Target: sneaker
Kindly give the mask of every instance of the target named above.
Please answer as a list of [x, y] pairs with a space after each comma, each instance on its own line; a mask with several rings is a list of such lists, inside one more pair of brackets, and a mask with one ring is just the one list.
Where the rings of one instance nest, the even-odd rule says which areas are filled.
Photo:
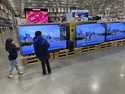
[[20, 75], [21, 75], [25, 74], [22, 72], [17, 73]]
[[51, 71], [47, 73], [49, 74], [53, 73], [51, 72]]
[[46, 73], [43, 73], [43, 75], [46, 75]]
[[14, 76], [10, 74], [8, 77], [8, 78], [12, 79]]

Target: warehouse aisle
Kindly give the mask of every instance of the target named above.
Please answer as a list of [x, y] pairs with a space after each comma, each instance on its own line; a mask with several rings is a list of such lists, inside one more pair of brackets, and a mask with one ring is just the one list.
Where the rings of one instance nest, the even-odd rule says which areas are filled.
[[125, 48], [123, 47], [118, 47], [120, 48], [106, 49], [102, 51], [99, 51], [95, 53], [81, 55], [71, 56], [73, 57], [68, 57], [64, 59], [63, 58], [61, 59], [52, 61], [53, 74], [52, 75], [42, 76], [41, 67], [39, 63], [25, 66], [25, 74], [23, 78], [19, 80], [16, 78], [12, 80], [11, 80], [6, 77], [7, 75], [7, 70], [5, 67], [7, 68], [6, 61], [7, 60], [1, 60], [1, 64], [0, 68], [4, 69], [4, 71], [0, 71], [0, 90], [2, 94], [124, 94], [125, 92]]

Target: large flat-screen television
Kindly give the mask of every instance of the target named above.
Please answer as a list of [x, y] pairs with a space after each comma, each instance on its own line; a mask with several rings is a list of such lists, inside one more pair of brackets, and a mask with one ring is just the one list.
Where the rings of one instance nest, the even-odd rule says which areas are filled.
[[67, 47], [66, 42], [67, 44], [66, 39], [66, 29], [64, 24], [63, 26], [59, 24], [47, 24], [45, 25], [25, 25], [19, 26], [19, 41], [21, 45], [21, 54], [24, 55], [30, 55], [34, 54], [34, 49], [32, 44], [33, 40], [33, 38], [35, 35], [35, 31], [41, 31], [42, 33], [43, 38], [47, 39], [48, 43], [49, 41], [50, 46], [49, 51], [53, 51], [57, 50], [64, 49]]
[[106, 41], [110, 41], [117, 40], [125, 38], [125, 23], [119, 22], [115, 23], [108, 23], [107, 26], [107, 31], [106, 29], [107, 32]]
[[99, 23], [93, 23], [89, 24], [80, 24], [76, 25], [76, 47], [78, 48], [86, 46], [89, 46], [101, 43], [105, 41], [105, 29], [103, 24]]
[[48, 13], [47, 9], [25, 9], [26, 20], [27, 24], [47, 24], [48, 22]]

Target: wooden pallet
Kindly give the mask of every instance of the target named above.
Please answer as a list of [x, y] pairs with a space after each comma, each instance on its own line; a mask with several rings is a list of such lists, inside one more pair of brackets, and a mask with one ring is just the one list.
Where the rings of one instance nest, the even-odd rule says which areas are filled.
[[[31, 64], [39, 61], [36, 57], [35, 55], [33, 55], [24, 57], [21, 56], [22, 59], [21, 60], [23, 64]], [[53, 57], [53, 53], [50, 53], [50, 59], [51, 59], [55, 58]]]
[[67, 56], [67, 52], [70, 50], [66, 49], [64, 50], [62, 50], [58, 52], [53, 53], [54, 55], [54, 59], [60, 57], [62, 57]]
[[[94, 52], [96, 51], [94, 50], [99, 50], [104, 48], [113, 47], [125, 46], [125, 39], [123, 40], [119, 40], [115, 41], [107, 42], [97, 45], [89, 46], [80, 48], [76, 48], [72, 51], [71, 51], [67, 49], [59, 51], [60, 52], [50, 53], [51, 60], [52, 59], [54, 59], [64, 57], [73, 55], [83, 53], [88, 53], [93, 51]], [[23, 64], [26, 64], [38, 62], [38, 58], [37, 60], [36, 56], [32, 55], [33, 56], [22, 57], [22, 60]]]
[[108, 43], [103, 43], [98, 46], [100, 48], [104, 48], [111, 47], [115, 44], [111, 42], [106, 42]]
[[86, 47], [80, 48], [79, 52], [82, 53], [84, 53], [95, 50], [98, 48], [95, 46], [89, 46], [91, 47]]
[[35, 55], [30, 56], [22, 57], [22, 63], [25, 64], [30, 64], [36, 62], [38, 62], [38, 60]]
[[125, 40], [120, 40], [117, 42], [117, 46], [125, 46]]
[[69, 50], [67, 54], [69, 56], [70, 56], [74, 55], [78, 53], [78, 50], [75, 49], [71, 51]]

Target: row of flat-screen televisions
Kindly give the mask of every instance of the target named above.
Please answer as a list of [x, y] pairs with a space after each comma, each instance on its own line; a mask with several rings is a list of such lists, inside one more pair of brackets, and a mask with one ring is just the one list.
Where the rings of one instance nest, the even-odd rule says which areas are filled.
[[[19, 32], [18, 30], [19, 37], [19, 41], [21, 45], [21, 54], [25, 56], [34, 54], [34, 49], [32, 44], [34, 35], [35, 35], [35, 31], [41, 31], [44, 38], [47, 39], [50, 44], [49, 52], [50, 51], [56, 51], [62, 49], [66, 49], [68, 44], [67, 44], [69, 40], [69, 35], [71, 35], [67, 33], [68, 31], [68, 26], [65, 24], [47, 24], [43, 25], [23, 25], [19, 26]], [[77, 24], [75, 28], [75, 39], [74, 44], [75, 42], [75, 48], [77, 48], [94, 45], [109, 41], [117, 40], [125, 38], [125, 23], [123, 22], [115, 22], [113, 23], [106, 23], [108, 24], [103, 23], [99, 23], [83, 24]]]

